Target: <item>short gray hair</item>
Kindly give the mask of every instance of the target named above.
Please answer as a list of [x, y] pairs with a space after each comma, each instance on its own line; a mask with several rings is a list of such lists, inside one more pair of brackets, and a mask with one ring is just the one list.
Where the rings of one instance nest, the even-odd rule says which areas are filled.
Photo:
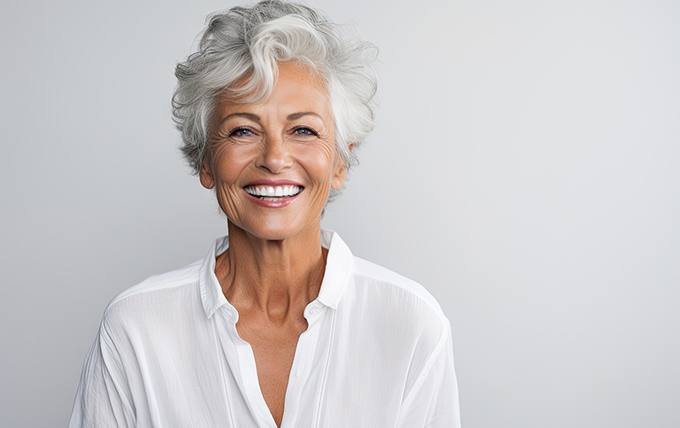
[[[186, 61], [177, 64], [175, 72], [178, 82], [172, 101], [173, 122], [182, 135], [181, 152], [193, 170], [193, 175], [198, 175], [205, 159], [208, 135], [208, 122], [215, 106], [217, 94], [226, 90], [230, 96], [239, 97], [244, 102], [257, 102], [271, 94], [278, 72], [276, 61], [297, 60], [320, 73], [329, 92], [331, 107], [335, 124], [335, 145], [348, 170], [359, 163], [356, 153], [349, 151], [349, 144], [354, 144], [354, 152], [374, 127], [375, 96], [377, 89], [377, 79], [370, 63], [377, 57], [378, 49], [373, 43], [357, 38], [345, 38], [340, 35], [338, 26], [327, 20], [320, 12], [303, 4], [274, 0], [264, 0], [250, 7], [235, 7], [208, 15], [197, 51], [188, 56]], [[332, 189], [327, 202], [332, 201], [344, 188], [338, 190]], [[231, 86], [241, 78], [250, 77], [238, 87]]]

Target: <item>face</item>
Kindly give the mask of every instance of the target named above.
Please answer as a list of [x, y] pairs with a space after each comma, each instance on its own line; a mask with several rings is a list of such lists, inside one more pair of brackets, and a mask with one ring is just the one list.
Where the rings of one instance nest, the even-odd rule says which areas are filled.
[[[322, 80], [303, 66], [292, 62], [278, 63], [279, 73], [272, 94], [266, 99], [256, 104], [240, 103], [223, 95], [217, 100], [214, 112], [209, 122], [209, 155], [200, 173], [202, 186], [215, 190], [219, 204], [231, 223], [250, 233], [263, 239], [280, 240], [299, 233], [309, 227], [318, 227], [321, 213], [331, 188], [340, 189], [346, 175], [346, 167], [335, 147], [334, 126], [328, 93]], [[252, 186], [255, 182], [268, 180], [293, 182], [302, 187], [298, 188], [274, 184]], [[260, 198], [249, 193], [267, 194], [272, 197]], [[299, 191], [298, 195], [285, 197], [279, 195]], [[273, 189], [278, 197], [268, 193]]]

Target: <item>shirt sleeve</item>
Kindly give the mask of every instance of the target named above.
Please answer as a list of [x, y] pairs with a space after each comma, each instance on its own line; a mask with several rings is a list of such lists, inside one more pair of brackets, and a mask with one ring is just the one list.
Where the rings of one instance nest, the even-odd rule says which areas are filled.
[[397, 424], [398, 428], [461, 428], [458, 387], [454, 364], [453, 345], [450, 323], [448, 323], [443, 336], [424, 368], [413, 388], [403, 401]]
[[135, 426], [135, 413], [130, 397], [130, 388], [121, 362], [121, 358], [108, 326], [105, 315], [101, 321], [97, 335], [88, 352], [82, 367], [80, 378], [75, 397], [71, 416], [68, 428], [76, 428], [93, 427], [102, 428], [113, 427], [118, 428]]

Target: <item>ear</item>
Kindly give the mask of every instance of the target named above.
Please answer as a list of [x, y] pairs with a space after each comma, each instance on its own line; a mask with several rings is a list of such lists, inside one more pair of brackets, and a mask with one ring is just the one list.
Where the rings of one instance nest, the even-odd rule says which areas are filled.
[[[337, 190], [341, 189], [343, 185], [347, 175], [347, 168], [344, 161], [339, 154], [336, 158], [336, 162], [334, 171], [331, 183], [332, 187]], [[350, 143], [348, 146], [351, 152], [354, 148], [356, 143]]]
[[206, 157], [202, 164], [202, 166], [199, 172], [199, 176], [201, 184], [207, 189], [212, 189], [215, 183], [215, 181], [211, 171], [209, 161], [207, 157]]

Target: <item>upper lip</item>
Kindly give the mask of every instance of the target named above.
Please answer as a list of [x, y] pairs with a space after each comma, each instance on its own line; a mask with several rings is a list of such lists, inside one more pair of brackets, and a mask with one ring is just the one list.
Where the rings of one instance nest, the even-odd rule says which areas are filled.
[[255, 180], [248, 183], [243, 187], [262, 185], [272, 186], [289, 185], [295, 185], [301, 187], [305, 187], [299, 183], [295, 181], [283, 179], [281, 180], [259, 179], [260, 180]]

